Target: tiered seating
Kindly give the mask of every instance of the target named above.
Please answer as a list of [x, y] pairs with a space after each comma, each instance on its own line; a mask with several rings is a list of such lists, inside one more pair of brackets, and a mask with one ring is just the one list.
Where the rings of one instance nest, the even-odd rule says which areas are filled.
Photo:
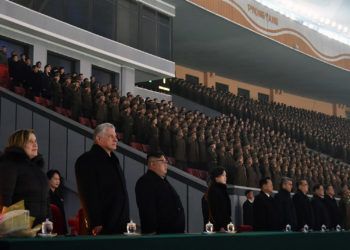
[[171, 88], [173, 93], [185, 97], [226, 114], [233, 114], [239, 117], [246, 118], [256, 121], [266, 128], [269, 127], [286, 135], [300, 142], [305, 142], [308, 147], [344, 161], [350, 163], [350, 120], [303, 109], [293, 107], [278, 103], [272, 103], [260, 102], [252, 99], [248, 99], [233, 95], [232, 93], [224, 93], [211, 88], [206, 87], [200, 84], [195, 84], [187, 82], [181, 79], [171, 79]]
[[[229, 114], [213, 118], [208, 117], [196, 111], [188, 111], [184, 108], [176, 107], [170, 102], [160, 101], [129, 95], [120, 97], [116, 90], [107, 85], [98, 87], [98, 84], [74, 77], [72, 81], [80, 82], [81, 90], [76, 90], [62, 83], [62, 88], [66, 88], [66, 95], [71, 94], [73, 98], [83, 98], [86, 88], [92, 88], [91, 94], [92, 110], [84, 110], [83, 106], [74, 106], [77, 102], [71, 103], [68, 109], [63, 99], [63, 105], [54, 105], [48, 100], [38, 96], [33, 98], [38, 104], [48, 107], [65, 116], [76, 120], [85, 126], [95, 128], [98, 123], [109, 121], [116, 124], [118, 139], [145, 153], [160, 149], [166, 152], [169, 163], [174, 165], [201, 179], [207, 179], [207, 171], [216, 166], [224, 166], [227, 170], [230, 183], [239, 185], [256, 187], [258, 178], [265, 176], [271, 176], [276, 185], [279, 181], [281, 176], [285, 175], [295, 179], [306, 178], [312, 184], [319, 183], [332, 183], [339, 191], [341, 184], [348, 181], [350, 174], [349, 165], [337, 162], [332, 158], [328, 158], [306, 148], [303, 142], [293, 139], [292, 133], [288, 132], [282, 125], [279, 130], [274, 128], [278, 125], [270, 126], [270, 122], [274, 120], [273, 116], [258, 115], [250, 105], [255, 102], [235, 97], [230, 94], [211, 92], [215, 90], [205, 88], [195, 97], [197, 89], [192, 88], [182, 82], [174, 82], [176, 87], [172, 86], [177, 93], [185, 90], [186, 96], [194, 100], [205, 100], [214, 105], [217, 109], [229, 112]], [[244, 168], [246, 179], [237, 180], [233, 177], [238, 169], [240, 157], [243, 157]], [[279, 106], [261, 106], [257, 105], [259, 111], [263, 107], [277, 111]], [[213, 153], [209, 153], [209, 145], [214, 143], [217, 147]], [[249, 167], [247, 162], [250, 157], [253, 164], [253, 171], [248, 171]], [[138, 111], [143, 109], [147, 109], [145, 116]], [[198, 84], [197, 88], [204, 88]], [[252, 178], [251, 173], [257, 176]], [[17, 92], [23, 94], [23, 91]], [[118, 107], [117, 111], [114, 107]], [[141, 123], [142, 127], [138, 127]]]
[[14, 89], [15, 93], [19, 95], [24, 96], [26, 95], [26, 91], [23, 87], [15, 86]]

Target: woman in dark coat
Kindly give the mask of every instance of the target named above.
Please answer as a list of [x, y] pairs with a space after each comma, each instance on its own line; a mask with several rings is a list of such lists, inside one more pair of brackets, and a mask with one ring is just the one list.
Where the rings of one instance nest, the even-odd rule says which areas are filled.
[[216, 167], [218, 168], [213, 169], [210, 176], [211, 180], [211, 184], [209, 186], [207, 193], [208, 206], [209, 214], [209, 220], [213, 223], [215, 231], [222, 231], [226, 230], [226, 226], [231, 222], [231, 201], [227, 191], [226, 181], [227, 179], [225, 169], [221, 167]]
[[[52, 169], [47, 172], [47, 178], [48, 176], [50, 190], [49, 191], [50, 204], [56, 206], [56, 208], [54, 208], [59, 210], [60, 216], [57, 218], [55, 218], [54, 210], [53, 212], [52, 210], [52, 214], [54, 226], [54, 231], [59, 234], [63, 234], [61, 235], [67, 234], [67, 228], [65, 212], [64, 207], [64, 201], [61, 188], [61, 175], [59, 171], [57, 170]], [[55, 220], [60, 220], [61, 221], [57, 221]]]
[[9, 136], [8, 145], [0, 159], [0, 211], [3, 206], [9, 206], [19, 201], [24, 200], [25, 208], [29, 210], [31, 216], [35, 217], [34, 225], [38, 224], [45, 220], [45, 218], [49, 217], [49, 210], [48, 193], [49, 189], [47, 179], [42, 170], [44, 164], [42, 156], [38, 154], [38, 146], [35, 135], [33, 130], [20, 130]]

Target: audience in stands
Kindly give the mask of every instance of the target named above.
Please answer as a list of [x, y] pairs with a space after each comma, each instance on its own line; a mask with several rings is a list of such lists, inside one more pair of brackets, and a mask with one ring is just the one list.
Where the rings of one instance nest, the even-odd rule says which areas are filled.
[[347, 119], [289, 106], [279, 103], [274, 103], [259, 101], [238, 96], [228, 92], [217, 91], [213, 88], [206, 87], [201, 84], [195, 84], [179, 79], [175, 79], [171, 81], [171, 88], [172, 92], [181, 96], [186, 97], [199, 103], [210, 107], [225, 114], [233, 114], [238, 118], [248, 119], [259, 122], [263, 128], [270, 128], [276, 132], [285, 133], [287, 137], [292, 138], [299, 142], [305, 142], [306, 146], [313, 149], [350, 163], [350, 121]]
[[[119, 96], [118, 90], [110, 84], [105, 85], [98, 83], [93, 76], [89, 79], [80, 74], [69, 74], [62, 68], [46, 66], [44, 72], [40, 72], [41, 63], [37, 62], [28, 77], [19, 84], [27, 89], [27, 96], [35, 100], [34, 96], [44, 97], [55, 110], [65, 109], [65, 114], [86, 125], [94, 127], [98, 124], [108, 121], [118, 126], [122, 141], [128, 144], [137, 143], [148, 145], [147, 150], [162, 150], [178, 168], [189, 171], [193, 169], [206, 172], [218, 166], [225, 167], [229, 184], [254, 187], [258, 187], [258, 180], [264, 177], [270, 177], [273, 182], [273, 186], [276, 191], [282, 176], [289, 176], [295, 184], [297, 180], [303, 179], [307, 180], [311, 187], [316, 184], [321, 183], [325, 185], [332, 184], [337, 195], [341, 190], [341, 186], [348, 183], [350, 171], [348, 164], [307, 148], [309, 139], [315, 140], [315, 136], [305, 134], [304, 130], [285, 121], [282, 117], [295, 117], [291, 114], [297, 114], [299, 120], [318, 120], [334, 120], [340, 123], [349, 124], [344, 119], [323, 115], [316, 113], [272, 103], [264, 103], [235, 96], [229, 93], [222, 93], [200, 85], [192, 85], [182, 81], [174, 81], [172, 87], [175, 93], [180, 94], [204, 104], [219, 108], [224, 114], [214, 118], [206, 116], [198, 111], [188, 111], [184, 108], [174, 106], [172, 102], [160, 101], [133, 95]], [[42, 88], [44, 79], [46, 88]]]
[[0, 64], [6, 64], [6, 65], [8, 64], [7, 51], [7, 47], [3, 45], [2, 47], [1, 45], [0, 52]]
[[[143, 145], [143, 151], [164, 151], [166, 155], [150, 156], [148, 176], [152, 171], [159, 175], [164, 170], [161, 161], [173, 160], [178, 168], [185, 170], [192, 169], [205, 172], [212, 171], [219, 174], [211, 177], [214, 184], [210, 185], [207, 198], [202, 204], [207, 220], [211, 219], [214, 224], [215, 230], [220, 231], [231, 221], [231, 205], [226, 189], [226, 183], [243, 186], [260, 187], [261, 191], [254, 200], [252, 192], [248, 192], [245, 205], [253, 210], [251, 216], [244, 215], [244, 224], [254, 225], [255, 230], [269, 230], [284, 229], [288, 223], [293, 230], [299, 230], [306, 225], [319, 231], [324, 224], [327, 228], [333, 229], [339, 224], [349, 229], [350, 196], [347, 187], [350, 173], [349, 162], [349, 122], [340, 118], [321, 114], [274, 103], [266, 103], [238, 97], [196, 84], [189, 84], [183, 81], [175, 81], [172, 85], [174, 92], [220, 111], [222, 115], [213, 118], [197, 111], [188, 111], [184, 108], [176, 107], [172, 102], [136, 96], [129, 93], [125, 96], [120, 96], [118, 90], [110, 84], [99, 84], [93, 76], [89, 79], [80, 74], [66, 72], [63, 67], [57, 68], [47, 64], [42, 71], [41, 61], [31, 66], [31, 60], [23, 54], [19, 57], [16, 53], [12, 53], [8, 63], [13, 86], [24, 87], [26, 96], [48, 107], [58, 110], [65, 109], [64, 114], [91, 127], [108, 121], [119, 127], [118, 132], [124, 143]], [[93, 234], [122, 232], [128, 219], [128, 208], [124, 207], [123, 216], [114, 227], [90, 214], [90, 228]], [[173, 200], [182, 212], [178, 214], [179, 224], [170, 226], [165, 230], [165, 225], [143, 224], [143, 232], [183, 232], [183, 209], [176, 193], [172, 193]], [[142, 221], [147, 220], [150, 213], [140, 199], [145, 199], [140, 183], [137, 189], [138, 203]], [[86, 195], [86, 187], [79, 178], [79, 160], [77, 166], [78, 185], [82, 196]], [[308, 184], [314, 188], [314, 196], [311, 202], [308, 197]], [[342, 193], [342, 198], [338, 209], [334, 197], [336, 193]], [[293, 185], [297, 180], [296, 195], [290, 197]], [[85, 210], [89, 213], [95, 209], [86, 203]], [[271, 190], [280, 188], [279, 192], [273, 199]], [[327, 185], [326, 195], [324, 199], [323, 185]], [[3, 47], [2, 52], [2, 61], [7, 49]], [[169, 190], [173, 190], [169, 184], [163, 183]], [[245, 208], [244, 214], [248, 214], [249, 209]], [[6, 148], [3, 158], [8, 153]], [[345, 162], [333, 158], [339, 158]]]

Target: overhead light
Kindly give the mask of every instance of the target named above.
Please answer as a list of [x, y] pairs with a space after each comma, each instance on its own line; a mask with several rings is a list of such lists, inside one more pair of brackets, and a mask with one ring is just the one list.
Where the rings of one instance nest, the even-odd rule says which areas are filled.
[[291, 14], [290, 16], [290, 20], [291, 19], [295, 21], [296, 19], [295, 15], [293, 14]]
[[160, 86], [157, 87], [161, 90], [163, 90], [169, 92], [170, 90], [171, 89], [166, 87]]
[[291, 0], [274, 0], [275, 5], [268, 1], [272, 0], [256, 0], [254, 1], [262, 4], [267, 7], [296, 22], [316, 31], [321, 34], [325, 36], [338, 41], [339, 42], [344, 43], [350, 46], [350, 25], [349, 27], [339, 24], [335, 21], [323, 16], [321, 16], [315, 11], [310, 11], [304, 6], [300, 5], [296, 3]]

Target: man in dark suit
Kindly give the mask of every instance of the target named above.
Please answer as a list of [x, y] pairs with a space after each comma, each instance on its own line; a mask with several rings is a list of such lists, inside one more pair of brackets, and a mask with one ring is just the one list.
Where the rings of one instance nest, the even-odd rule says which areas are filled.
[[137, 205], [138, 206], [141, 223], [141, 229], [142, 233], [147, 234], [184, 233], [185, 227], [185, 219], [184, 210], [180, 198], [175, 190], [171, 185], [166, 178], [167, 170], [167, 162], [163, 153], [161, 152], [154, 153], [150, 153], [147, 157], [148, 171], [137, 181], [135, 189]]
[[208, 142], [209, 146], [207, 150], [207, 170], [209, 171], [217, 167], [217, 158], [216, 147], [216, 143], [214, 141], [210, 141]]
[[243, 224], [253, 226], [254, 216], [253, 204], [254, 202], [254, 194], [252, 190], [247, 190], [245, 193], [247, 199], [243, 204]]
[[291, 192], [293, 187], [293, 183], [291, 179], [287, 177], [283, 177], [280, 185], [280, 189], [278, 193], [275, 197], [276, 206], [278, 210], [279, 228], [280, 230], [284, 230], [286, 227], [286, 225], [290, 225], [293, 231], [294, 230], [295, 230], [297, 226], [297, 219], [294, 205], [291, 196]]
[[331, 229], [335, 229], [338, 224], [340, 225], [340, 212], [336, 199], [334, 198], [335, 194], [335, 193], [334, 189], [332, 185], [328, 185], [326, 188], [326, 193], [324, 201], [327, 209], [330, 220], [330, 227]]
[[276, 216], [277, 214], [277, 210], [275, 206], [274, 199], [272, 196], [273, 189], [273, 185], [270, 177], [266, 177], [259, 181], [259, 185], [261, 189], [260, 193], [256, 196], [253, 204], [254, 218], [254, 230], [259, 231], [273, 231], [278, 229], [278, 225]]
[[247, 178], [246, 169], [244, 165], [243, 164], [243, 159], [244, 161], [243, 155], [239, 155], [235, 164], [234, 176], [233, 183], [234, 185], [243, 186], [247, 186]]
[[113, 152], [117, 147], [117, 138], [114, 125], [108, 123], [104, 123], [97, 126], [94, 132], [94, 144], [90, 150], [79, 157], [76, 162], [75, 167], [79, 195], [88, 223], [89, 230], [93, 235], [102, 234], [119, 234], [125, 231], [126, 225], [129, 220], [129, 204], [124, 175], [121, 169], [118, 159]]
[[311, 201], [311, 203], [313, 210], [315, 220], [314, 225], [314, 230], [321, 230], [322, 225], [325, 225], [329, 230], [330, 224], [330, 220], [327, 209], [324, 199], [324, 189], [322, 185], [320, 184], [316, 184], [313, 189], [314, 195]]
[[307, 224], [310, 229], [313, 228], [314, 222], [313, 210], [312, 209], [311, 203], [308, 196], [307, 197], [308, 189], [308, 182], [304, 179], [297, 182], [297, 192], [294, 194], [293, 199], [294, 206], [296, 211], [297, 221], [297, 226], [296, 230], [301, 230]]

